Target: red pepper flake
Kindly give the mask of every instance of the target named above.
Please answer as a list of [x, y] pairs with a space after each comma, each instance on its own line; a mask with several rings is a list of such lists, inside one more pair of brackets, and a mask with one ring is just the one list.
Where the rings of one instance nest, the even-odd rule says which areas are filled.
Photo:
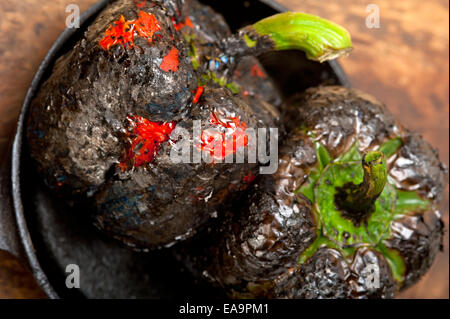
[[178, 50], [174, 45], [171, 50], [169, 52], [163, 59], [160, 65], [161, 69], [166, 72], [173, 71], [175, 72], [178, 71], [179, 61], [179, 52]]
[[123, 15], [121, 15], [120, 19], [113, 22], [105, 32], [104, 39], [100, 40], [99, 44], [103, 49], [107, 50], [116, 45], [121, 44], [124, 48], [127, 43], [131, 48], [133, 46], [134, 38], [134, 25], [130, 21], [126, 21]]
[[194, 26], [192, 22], [189, 17], [186, 17], [184, 21], [185, 22], [176, 23], [174, 18], [172, 18], [172, 20], [174, 27], [176, 31], [180, 31], [183, 28], [187, 26], [188, 27], [192, 29]]
[[[210, 123], [218, 127], [211, 129], [203, 130], [200, 137], [201, 142], [197, 147], [198, 150], [208, 152], [213, 159], [223, 159], [229, 155], [236, 153], [237, 150], [248, 145], [248, 136], [244, 133], [247, 128], [246, 123], [240, 121], [240, 119], [236, 117], [230, 117], [222, 119], [219, 119], [213, 111], [210, 116]], [[225, 132], [222, 131], [226, 128]]]
[[186, 17], [185, 20], [185, 26], [189, 27], [190, 28], [194, 28], [194, 26], [190, 18], [188, 17]]
[[145, 7], [146, 5], [147, 0], [134, 0], [134, 4], [135, 2], [136, 7], [141, 8]]
[[105, 51], [116, 45], [121, 44], [124, 48], [127, 43], [131, 49], [134, 45], [134, 36], [136, 30], [138, 35], [147, 39], [149, 43], [152, 43], [155, 33], [161, 29], [155, 16], [144, 11], [140, 11], [138, 14], [138, 19], [126, 21], [123, 15], [121, 15], [120, 20], [114, 22], [105, 32], [104, 38], [98, 43]]
[[254, 77], [266, 78], [266, 76], [263, 72], [259, 67], [257, 64], [254, 64], [251, 69], [251, 75]]
[[155, 16], [144, 11], [140, 11], [138, 15], [138, 19], [135, 22], [136, 30], [140, 36], [148, 39], [149, 43], [151, 43], [153, 39], [154, 34], [161, 29], [157, 20]]
[[204, 86], [198, 86], [196, 90], [195, 95], [192, 102], [195, 104], [198, 103], [199, 100], [204, 91]]
[[123, 172], [131, 166], [138, 167], [151, 163], [155, 158], [159, 149], [160, 144], [167, 141], [172, 131], [175, 127], [176, 123], [175, 121], [167, 123], [165, 122], [153, 122], [143, 117], [131, 115], [127, 117], [129, 128], [127, 134], [131, 139], [131, 143], [126, 155], [126, 159], [119, 164]]
[[249, 184], [250, 184], [255, 180], [256, 176], [250, 171], [247, 175], [243, 177], [243, 179], [244, 183]]

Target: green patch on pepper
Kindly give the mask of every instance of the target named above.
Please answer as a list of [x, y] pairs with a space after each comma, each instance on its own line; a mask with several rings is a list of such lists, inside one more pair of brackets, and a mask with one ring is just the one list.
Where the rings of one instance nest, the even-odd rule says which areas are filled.
[[[377, 251], [384, 255], [392, 270], [394, 278], [400, 283], [404, 281], [405, 263], [398, 251], [386, 247], [384, 241], [390, 237], [391, 222], [411, 212], [424, 211], [430, 207], [430, 201], [422, 198], [415, 191], [404, 191], [396, 188], [392, 179], [387, 177], [386, 159], [396, 154], [403, 144], [402, 138], [395, 138], [387, 141], [379, 147], [378, 151], [374, 151], [363, 154], [359, 150], [357, 142], [346, 152], [333, 160], [326, 148], [316, 140], [314, 141], [317, 160], [317, 164], [310, 170], [307, 182], [295, 192], [300, 193], [311, 201], [313, 211], [318, 222], [317, 239], [300, 255], [299, 264], [305, 263], [319, 248], [324, 247], [336, 249], [346, 258], [351, 257], [360, 246], [368, 247]], [[361, 219], [352, 218], [352, 211], [357, 212], [364, 206]], [[302, 131], [311, 138], [315, 139], [314, 134], [303, 126]], [[349, 206], [341, 205], [340, 199], [345, 200]], [[355, 205], [354, 210], [350, 209], [351, 205]]]

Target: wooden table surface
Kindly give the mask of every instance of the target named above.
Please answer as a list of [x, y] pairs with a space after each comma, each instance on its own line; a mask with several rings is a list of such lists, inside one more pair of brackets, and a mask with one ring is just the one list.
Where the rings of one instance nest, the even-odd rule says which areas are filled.
[[[419, 132], [438, 149], [443, 162], [448, 166], [449, 158], [449, 0], [424, 1], [420, 0], [397, 1], [385, 0], [360, 1], [356, 0], [278, 0], [293, 11], [304, 11], [325, 17], [345, 26], [352, 35], [355, 50], [350, 56], [340, 60], [353, 86], [374, 95], [386, 103], [393, 113], [408, 127]], [[14, 127], [26, 91], [43, 57], [65, 26], [67, 4], [78, 4], [82, 12], [97, 0], [0, 0], [0, 156], [5, 150], [7, 142]], [[448, 189], [443, 211], [446, 228], [444, 252], [439, 255], [428, 274], [416, 285], [400, 295], [404, 298], [449, 298]], [[0, 298], [41, 298], [46, 297], [35, 283], [28, 270], [7, 253], [0, 251]], [[368, 13], [365, 6], [370, 3], [376, 4], [380, 10], [380, 28], [367, 28], [365, 22]]]

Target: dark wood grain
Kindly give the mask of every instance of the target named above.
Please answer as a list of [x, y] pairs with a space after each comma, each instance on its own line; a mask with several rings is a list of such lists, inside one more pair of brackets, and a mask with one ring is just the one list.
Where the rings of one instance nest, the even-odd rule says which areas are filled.
[[15, 258], [7, 252], [0, 251], [0, 298], [46, 298], [45, 292], [41, 291], [31, 274], [30, 271]]
[[[442, 161], [448, 166], [449, 160], [449, 16], [449, 2], [444, 0], [423, 1], [419, 0], [398, 1], [384, 0], [363, 1], [353, 0], [278, 0], [293, 11], [305, 11], [331, 19], [345, 26], [352, 35], [355, 50], [350, 56], [340, 60], [354, 86], [374, 95], [384, 101], [405, 126], [420, 133], [439, 150]], [[72, 3], [78, 4], [83, 11], [96, 1], [94, 0], [0, 0], [0, 157], [6, 146], [28, 87], [35, 72], [50, 46], [65, 27], [66, 5]], [[416, 285], [399, 296], [403, 298], [449, 298], [448, 191], [443, 214], [447, 231], [444, 246], [444, 253], [440, 254], [428, 274]], [[45, 295], [40, 290], [29, 272], [8, 254], [0, 252], [0, 298], [41, 298]], [[380, 29], [370, 29], [365, 26], [366, 6], [370, 3], [376, 3], [380, 9]]]

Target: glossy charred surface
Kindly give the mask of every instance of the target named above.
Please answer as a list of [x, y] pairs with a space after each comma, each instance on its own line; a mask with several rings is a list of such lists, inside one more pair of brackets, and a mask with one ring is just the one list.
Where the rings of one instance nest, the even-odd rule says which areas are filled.
[[406, 288], [417, 282], [427, 271], [432, 264], [436, 255], [442, 248], [442, 240], [444, 229], [444, 225], [441, 219], [439, 212], [429, 210], [423, 213], [406, 216], [392, 224], [391, 238], [387, 240], [386, 245], [400, 252], [406, 267], [406, 273], [402, 288]]
[[[169, 157], [172, 145], [188, 144], [192, 149], [209, 151], [215, 145], [209, 132], [213, 128], [221, 130], [220, 137], [228, 138], [228, 134], [249, 127], [274, 127], [278, 117], [278, 110], [270, 103], [280, 104], [280, 97], [256, 59], [250, 57], [240, 61], [223, 57], [214, 44], [222, 37], [228, 36], [230, 32], [222, 16], [196, 1], [142, 1], [120, 0], [112, 3], [97, 17], [71, 51], [57, 61], [52, 73], [42, 86], [32, 103], [28, 121], [27, 136], [31, 154], [47, 184], [54, 192], [70, 200], [91, 198], [96, 209], [93, 215], [96, 226], [135, 248], [150, 248], [169, 245], [190, 235], [214, 213], [219, 205], [243, 183], [244, 178], [256, 164], [229, 165], [215, 163], [173, 164]], [[192, 136], [193, 120], [201, 120], [199, 136]], [[239, 148], [245, 149], [247, 143], [243, 137]], [[190, 135], [180, 135], [180, 129], [185, 129]], [[193, 47], [200, 48], [193, 56]], [[258, 72], [251, 70], [257, 64]]]
[[364, 151], [376, 145], [380, 145], [385, 140], [396, 136], [400, 129], [393, 116], [384, 105], [371, 96], [359, 91], [336, 86], [319, 88], [307, 90], [304, 94], [293, 98], [287, 104], [284, 110], [287, 126], [291, 129], [298, 129], [302, 126], [310, 128], [314, 134], [327, 149], [331, 156], [336, 157], [346, 151], [357, 141], [359, 146], [359, 150]]
[[[183, 260], [191, 270], [224, 290], [228, 295], [236, 298], [247, 297], [268, 298], [277, 297], [286, 274], [295, 269], [300, 255], [316, 238], [316, 223], [311, 211], [311, 203], [303, 196], [294, 193], [307, 177], [307, 169], [316, 162], [314, 146], [300, 133], [289, 138], [280, 151], [279, 169], [274, 175], [260, 175], [237, 202], [227, 212], [224, 218], [219, 219], [207, 234], [202, 234], [198, 239], [179, 249], [177, 253], [179, 259]], [[205, 246], [205, 239], [214, 244]]]
[[[386, 244], [400, 252], [404, 260], [406, 268], [404, 287], [408, 287], [417, 282], [432, 264], [436, 255], [442, 248], [442, 241], [444, 226], [439, 210], [439, 206], [435, 206], [421, 213], [417, 213], [413, 210], [399, 220], [392, 224], [392, 235]], [[437, 152], [417, 134], [408, 132], [404, 140], [404, 145], [399, 151], [392, 165], [389, 173], [399, 188], [410, 191], [415, 190], [424, 198], [428, 199], [437, 204], [441, 202], [444, 192], [447, 169], [440, 163]]]
[[[132, 246], [145, 247], [151, 243], [157, 245], [169, 245], [177, 240], [181, 240], [193, 234], [198, 226], [202, 224], [212, 215], [217, 213], [218, 206], [224, 202], [230, 195], [246, 185], [244, 178], [257, 164], [219, 163], [216, 154], [209, 152], [211, 164], [194, 162], [194, 152], [200, 149], [202, 134], [211, 131], [211, 135], [218, 133], [216, 122], [212, 121], [213, 116], [224, 122], [233, 118], [251, 127], [256, 125], [257, 118], [245, 103], [225, 89], [212, 89], [206, 88], [198, 107], [191, 109], [189, 117], [177, 124], [171, 136], [171, 141], [162, 145], [154, 162], [146, 166], [124, 171], [118, 166], [112, 177], [101, 188], [95, 196], [96, 206], [95, 222], [97, 226]], [[171, 154], [173, 144], [179, 147], [180, 152], [184, 146], [191, 150], [188, 163], [174, 163]], [[192, 136], [194, 121], [201, 121], [198, 135]], [[243, 150], [246, 144], [236, 144]], [[226, 133], [223, 138], [228, 138]]]
[[[226, 291], [232, 297], [324, 298], [392, 298], [398, 290], [413, 284], [427, 271], [440, 247], [443, 231], [442, 221], [437, 211], [445, 183], [445, 170], [432, 147], [419, 136], [411, 133], [397, 124], [385, 106], [371, 97], [358, 91], [339, 87], [312, 88], [288, 102], [284, 108], [288, 134], [280, 151], [279, 169], [276, 174], [269, 176], [261, 175], [249, 190], [249, 194], [233, 208], [223, 224], [211, 230], [214, 245], [205, 244], [205, 240], [197, 244], [196, 258], [188, 257], [188, 266], [204, 278]], [[361, 162], [365, 151], [381, 151], [387, 157], [389, 181], [376, 203], [376, 209], [362, 225], [347, 226], [339, 224], [333, 226], [353, 230], [341, 237], [336, 228], [334, 233], [326, 230], [328, 223], [342, 223], [337, 219], [326, 220], [321, 209], [328, 209], [317, 196], [324, 185], [338, 182], [325, 179], [326, 173], [334, 168], [337, 172], [359, 166], [361, 172], [348, 175], [357, 184], [356, 179], [363, 176]], [[276, 268], [268, 256], [275, 256], [280, 261]], [[285, 212], [297, 212], [285, 219]], [[273, 224], [272, 220], [284, 220], [284, 223]], [[277, 245], [277, 239], [284, 237], [283, 242]]]
[[[307, 262], [300, 267], [287, 279], [285, 279], [277, 290], [277, 294], [285, 298], [319, 299], [368, 298], [393, 298], [397, 285], [392, 276], [390, 268], [384, 257], [379, 253], [370, 249], [362, 248], [357, 250], [354, 256], [350, 259], [345, 258], [339, 251], [334, 249], [323, 247], [318, 250]], [[371, 274], [366, 271], [368, 266], [379, 269], [380, 289], [367, 289], [366, 281]]]
[[238, 58], [227, 54], [217, 45], [211, 45], [211, 43], [217, 44], [223, 39], [231, 36], [231, 32], [224, 18], [209, 7], [201, 4], [194, 0], [185, 0], [182, 6], [183, 17], [178, 17], [176, 24], [188, 43], [190, 50], [190, 56], [197, 74], [200, 74], [200, 82], [209, 80], [209, 85], [227, 86], [242, 97], [256, 113], [267, 113], [261, 118], [265, 119], [265, 123], [270, 123], [279, 117], [278, 112], [272, 108], [279, 107], [281, 103], [281, 97], [274, 84], [256, 58], [252, 56], [246, 56]]
[[[120, 135], [127, 115], [132, 114], [149, 118], [155, 121], [171, 121], [179, 119], [183, 110], [187, 107], [192, 91], [196, 86], [196, 78], [184, 47], [182, 37], [173, 29], [172, 22], [162, 7], [157, 5], [144, 11], [154, 16], [160, 28], [150, 46], [147, 38], [135, 36], [133, 49], [129, 44], [117, 44], [106, 50], [98, 43], [105, 38], [105, 31], [113, 25], [122, 16], [129, 20], [137, 19], [141, 8], [136, 7], [133, 1], [117, 1], [103, 11], [72, 50], [58, 60], [49, 79], [43, 84], [31, 106], [29, 121], [28, 137], [31, 151], [38, 163], [38, 168], [44, 173], [49, 185], [57, 189], [59, 185], [67, 187], [69, 192], [84, 193], [101, 185], [105, 180], [106, 173], [114, 163], [119, 160], [122, 146]], [[165, 72], [159, 67], [163, 59], [174, 46], [180, 54], [178, 72]]]
[[[392, 185], [399, 191], [400, 197], [408, 191], [416, 194], [417, 203], [403, 209], [396, 210], [397, 217], [393, 220], [383, 243], [400, 254], [404, 267], [401, 280], [397, 279], [400, 288], [406, 287], [417, 281], [428, 269], [441, 245], [443, 230], [443, 225], [438, 210], [446, 181], [446, 170], [440, 162], [436, 151], [417, 134], [410, 132], [395, 121], [384, 105], [371, 97], [357, 90], [350, 90], [338, 87], [324, 87], [309, 90], [291, 101], [285, 113], [296, 118], [298, 122], [290, 123], [302, 123], [303, 127], [308, 127], [322, 146], [323, 144], [332, 156], [337, 156], [349, 150], [354, 144], [361, 152], [380, 148], [387, 141], [396, 138], [401, 139], [401, 145], [388, 156], [388, 174]], [[419, 202], [429, 202], [425, 207], [421, 207]]]
[[446, 183], [445, 176], [447, 173], [447, 168], [439, 161], [438, 152], [418, 134], [413, 132], [405, 132], [403, 140], [404, 144], [397, 154], [389, 172], [395, 181], [395, 183], [399, 188], [411, 191], [417, 190], [422, 197], [438, 202], [442, 201], [443, 191]]

